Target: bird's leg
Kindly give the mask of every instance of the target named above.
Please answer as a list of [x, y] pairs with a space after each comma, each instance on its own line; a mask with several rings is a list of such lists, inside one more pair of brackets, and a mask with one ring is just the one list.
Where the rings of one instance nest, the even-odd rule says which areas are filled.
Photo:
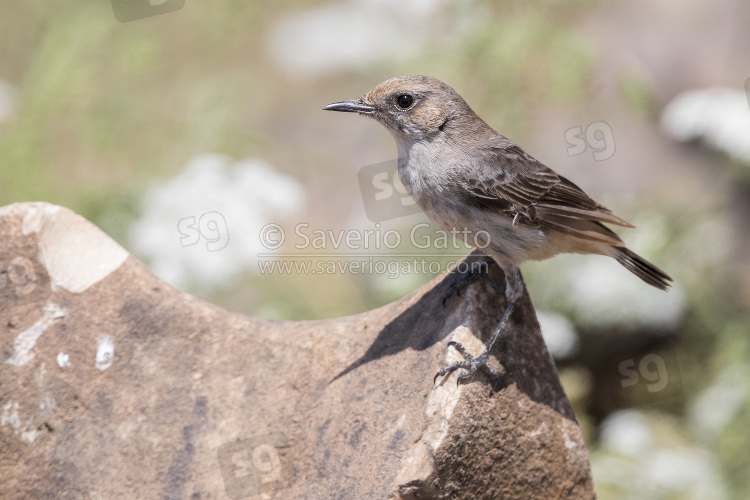
[[461, 290], [477, 277], [480, 277], [489, 281], [491, 285], [497, 289], [498, 284], [492, 281], [489, 277], [489, 267], [495, 263], [494, 259], [486, 255], [478, 255], [470, 254], [465, 261], [467, 267], [461, 271], [460, 265], [455, 272], [451, 273], [453, 277], [441, 297], [441, 301], [444, 307], [446, 302], [455, 295], [461, 296]]
[[457, 383], [473, 374], [479, 369], [485, 371], [491, 378], [496, 379], [500, 377], [500, 373], [487, 366], [490, 354], [493, 348], [515, 308], [523, 292], [523, 282], [518, 267], [509, 267], [505, 269], [506, 283], [506, 307], [503, 315], [499, 323], [494, 331], [484, 352], [478, 357], [473, 357], [459, 342], [453, 341], [448, 342], [448, 346], [452, 346], [459, 350], [466, 359], [462, 361], [455, 362], [441, 369], [435, 376], [433, 382], [439, 377], [450, 373], [459, 368], [466, 368], [467, 370], [459, 374], [457, 379]]

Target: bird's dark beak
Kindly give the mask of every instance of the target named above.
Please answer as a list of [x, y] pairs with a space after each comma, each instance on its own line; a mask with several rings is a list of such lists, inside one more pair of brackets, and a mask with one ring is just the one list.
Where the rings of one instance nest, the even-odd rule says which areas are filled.
[[321, 109], [325, 110], [347, 112], [356, 112], [364, 114], [372, 114], [376, 109], [374, 106], [367, 104], [361, 99], [355, 99], [357, 100], [352, 100], [333, 103], [325, 106]]

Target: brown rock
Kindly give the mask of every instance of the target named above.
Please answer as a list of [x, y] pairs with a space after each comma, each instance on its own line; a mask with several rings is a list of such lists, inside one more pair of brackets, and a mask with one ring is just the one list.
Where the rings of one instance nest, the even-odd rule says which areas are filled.
[[454, 337], [478, 355], [493, 328], [504, 310], [504, 297], [481, 279], [442, 306], [441, 296], [447, 288], [442, 276], [396, 303], [352, 317], [307, 322], [279, 322], [237, 315], [169, 287], [89, 222], [63, 208], [38, 202], [0, 208], [0, 498], [59, 499], [230, 499], [253, 498], [298, 499], [457, 498], [464, 499], [593, 498], [594, 490], [584, 441], [547, 352], [529, 298], [525, 295], [496, 351], [505, 378], [495, 387], [481, 374], [456, 387], [455, 374], [432, 385], [435, 372], [458, 355], [445, 344]]

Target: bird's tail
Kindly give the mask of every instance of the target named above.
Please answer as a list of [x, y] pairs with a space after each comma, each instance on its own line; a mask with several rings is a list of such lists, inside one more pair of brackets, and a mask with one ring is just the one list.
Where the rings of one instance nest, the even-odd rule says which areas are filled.
[[628, 249], [623, 247], [611, 247], [613, 251], [613, 257], [626, 268], [645, 282], [655, 287], [666, 291], [671, 286], [673, 279], [662, 270]]

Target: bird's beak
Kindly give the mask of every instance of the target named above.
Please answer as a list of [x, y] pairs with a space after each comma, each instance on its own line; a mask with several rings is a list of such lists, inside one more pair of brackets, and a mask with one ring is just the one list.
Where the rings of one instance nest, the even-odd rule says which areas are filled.
[[357, 100], [352, 100], [333, 103], [325, 106], [321, 109], [325, 110], [347, 112], [356, 112], [364, 114], [372, 114], [376, 109], [374, 106], [367, 104], [361, 99], [355, 99]]

